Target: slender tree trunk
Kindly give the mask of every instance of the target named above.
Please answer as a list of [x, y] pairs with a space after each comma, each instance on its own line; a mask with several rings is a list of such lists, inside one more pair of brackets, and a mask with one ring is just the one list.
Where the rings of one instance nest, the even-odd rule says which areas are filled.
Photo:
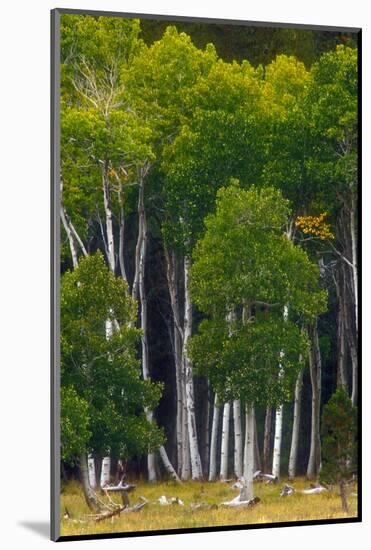
[[218, 433], [219, 429], [220, 409], [218, 405], [217, 398], [217, 394], [215, 394], [214, 401], [214, 405], [212, 425], [211, 433], [210, 454], [209, 480], [210, 481], [215, 481], [217, 476], [217, 453]]
[[273, 453], [272, 474], [278, 478], [280, 477], [281, 448], [282, 440], [282, 433], [283, 411], [283, 405], [279, 405], [276, 410], [275, 421], [274, 449]]
[[351, 358], [352, 366], [352, 389], [351, 398], [353, 406], [357, 406], [358, 396], [358, 356], [357, 347], [349, 313], [346, 303], [345, 306], [344, 322], [347, 338]]
[[353, 320], [354, 316], [354, 312], [353, 312], [349, 302], [351, 299], [351, 292], [348, 291], [346, 283], [346, 277], [347, 267], [343, 263], [342, 268], [342, 275], [343, 279], [342, 292], [338, 298], [341, 303], [343, 325], [350, 354], [352, 366], [352, 388], [351, 397], [353, 406], [357, 406], [358, 394], [358, 361], [357, 338], [357, 331]]
[[239, 478], [242, 476], [243, 471], [242, 462], [243, 458], [242, 443], [242, 437], [241, 414], [241, 409], [240, 400], [234, 400], [233, 403], [234, 432], [234, 472], [236, 477]]
[[67, 216], [64, 208], [61, 202], [60, 212], [60, 216], [65, 230], [67, 235], [71, 254], [72, 261], [74, 269], [76, 269], [78, 265], [78, 256], [77, 251], [72, 234], [72, 232], [69, 224], [67, 220]]
[[271, 407], [267, 407], [265, 417], [264, 431], [263, 452], [263, 465], [262, 463], [263, 472], [268, 472], [270, 468], [271, 435], [272, 421], [272, 412], [273, 412]]
[[[283, 405], [280, 405], [276, 410], [275, 432], [274, 441], [273, 461], [272, 468], [272, 474], [278, 478], [280, 477], [281, 450], [282, 440], [283, 413]], [[288, 307], [286, 304], [283, 309], [283, 319], [285, 323], [288, 318]], [[283, 375], [282, 369], [282, 365], [280, 363], [279, 368], [279, 376]], [[284, 354], [284, 350], [280, 351], [282, 357]]]
[[298, 453], [299, 431], [300, 426], [301, 404], [301, 399], [303, 379], [303, 369], [301, 369], [298, 375], [295, 387], [294, 407], [293, 420], [292, 436], [288, 471], [289, 479], [292, 480], [295, 478], [296, 473], [297, 457]]
[[182, 422], [182, 432], [183, 436], [182, 447], [182, 460], [181, 479], [185, 481], [191, 479], [191, 471], [190, 448], [189, 443], [187, 410], [186, 395], [185, 380], [183, 380], [183, 388], [184, 402]]
[[186, 391], [185, 366], [182, 355], [181, 374], [182, 396], [183, 407], [182, 422], [182, 461], [181, 480], [189, 480], [191, 477], [191, 470], [190, 447], [189, 441], [188, 420], [188, 415]]
[[344, 294], [346, 286], [345, 285], [345, 271], [342, 265], [340, 265], [336, 282], [336, 288], [338, 305], [337, 320], [338, 363], [337, 372], [337, 384], [341, 386], [348, 392], [348, 379], [346, 365], [346, 342], [345, 319], [345, 298]]
[[124, 280], [128, 282], [125, 266], [124, 256], [125, 236], [125, 221], [124, 202], [124, 198], [120, 183], [119, 184], [119, 189], [118, 198], [120, 207], [119, 218], [119, 262], [121, 275]]
[[113, 221], [113, 217], [111, 205], [110, 194], [110, 190], [108, 172], [109, 170], [108, 161], [104, 161], [102, 168], [102, 176], [103, 194], [104, 206], [106, 221], [107, 243], [108, 261], [109, 269], [115, 274], [115, 253], [114, 242]]
[[179, 481], [179, 478], [170, 461], [164, 447], [162, 445], [159, 449], [159, 453], [166, 471], [173, 480]]
[[309, 362], [312, 391], [312, 409], [311, 432], [311, 438], [310, 453], [307, 470], [307, 477], [310, 479], [314, 478], [319, 473], [321, 460], [320, 426], [320, 412], [321, 390], [321, 360], [318, 337], [317, 320], [308, 327], [308, 331], [310, 342]]
[[244, 482], [244, 486], [241, 492], [241, 500], [248, 500], [252, 499], [254, 495], [253, 486], [254, 462], [255, 434], [254, 436], [255, 428], [255, 412], [253, 406], [247, 406], [245, 416], [246, 419], [245, 424], [245, 435], [244, 458], [244, 470], [243, 474]]
[[180, 321], [180, 314], [178, 290], [178, 276], [177, 261], [174, 251], [168, 251], [165, 245], [164, 249], [166, 264], [166, 271], [173, 321], [173, 349], [176, 380], [176, 438], [177, 456], [178, 472], [180, 476], [183, 469], [183, 465], [184, 451], [183, 447], [185, 443], [185, 429], [187, 426], [184, 417], [185, 407], [183, 385], [184, 387], [184, 381], [182, 361], [182, 353], [183, 331]]
[[256, 416], [254, 412], [254, 471], [261, 470], [261, 462], [259, 446], [258, 435], [257, 425]]
[[210, 397], [209, 382], [210, 381], [206, 380], [206, 398], [204, 415], [203, 428], [203, 470], [204, 478], [207, 479], [208, 475], [209, 460], [210, 454]]
[[110, 476], [111, 460], [110, 456], [107, 456], [103, 458], [102, 463], [101, 475], [100, 482], [100, 486], [103, 487], [111, 482], [110, 481]]
[[[140, 244], [138, 263], [136, 267], [136, 271], [138, 279], [138, 285], [140, 304], [140, 323], [142, 331], [141, 339], [142, 355], [142, 372], [144, 381], [150, 379], [149, 367], [148, 344], [147, 313], [147, 298], [145, 288], [145, 269], [147, 245], [147, 224], [144, 203], [144, 183], [143, 178], [140, 178], [139, 190], [138, 209]], [[148, 480], [153, 483], [157, 478], [156, 474], [155, 457], [154, 452], [147, 454]], [[149, 422], [153, 422], [153, 411], [148, 408], [145, 409], [146, 417]]]
[[89, 484], [92, 489], [95, 489], [97, 486], [95, 468], [95, 461], [93, 456], [89, 455], [87, 460], [88, 468]]
[[63, 181], [61, 177], [60, 192], [60, 216], [65, 230], [67, 235], [68, 240], [74, 269], [78, 266], [78, 256], [77, 245], [79, 246], [84, 256], [88, 255], [85, 247], [72, 222], [64, 206], [63, 199]]
[[358, 335], [358, 280], [357, 257], [357, 246], [356, 227], [355, 218], [356, 212], [355, 199], [352, 194], [350, 214], [350, 225], [351, 241], [352, 257], [352, 261], [353, 269], [352, 267], [353, 283], [354, 297], [355, 317], [356, 335]]
[[177, 330], [174, 330], [174, 353], [175, 363], [176, 385], [176, 403], [177, 407], [176, 414], [176, 441], [177, 455], [178, 473], [180, 474], [182, 468], [183, 456], [184, 434], [184, 427], [183, 418], [184, 410], [182, 384], [182, 363], [181, 342], [179, 334]]
[[197, 432], [195, 408], [193, 374], [192, 364], [188, 356], [187, 349], [187, 345], [192, 333], [192, 305], [189, 292], [189, 280], [190, 258], [186, 256], [184, 260], [184, 290], [185, 294], [184, 307], [184, 330], [183, 357], [185, 372], [186, 400], [187, 406], [187, 413], [188, 431], [190, 455], [191, 462], [192, 480], [202, 479], [203, 475], [198, 443]]
[[222, 433], [221, 450], [221, 455], [220, 478], [222, 480], [226, 480], [228, 477], [228, 466], [229, 444], [229, 435], [230, 413], [230, 403], [225, 403], [223, 413]]
[[81, 483], [82, 483], [85, 500], [89, 508], [95, 512], [99, 510], [100, 506], [95, 494], [90, 485], [89, 480], [89, 473], [87, 459], [87, 454], [81, 454], [79, 458], [79, 467]]

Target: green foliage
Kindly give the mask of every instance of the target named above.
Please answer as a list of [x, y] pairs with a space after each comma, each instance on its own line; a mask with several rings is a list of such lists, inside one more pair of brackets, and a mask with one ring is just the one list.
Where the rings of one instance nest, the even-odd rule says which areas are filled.
[[218, 307], [225, 308], [228, 303], [231, 307], [254, 301], [267, 302], [282, 308], [286, 304], [290, 303], [290, 311], [309, 318], [325, 309], [326, 296], [318, 287], [319, 268], [309, 260], [305, 252], [287, 239], [283, 232], [289, 213], [288, 201], [282, 198], [281, 192], [273, 188], [257, 188], [253, 186], [247, 190], [241, 189], [237, 183], [220, 190], [217, 195], [216, 212], [205, 219], [206, 234], [197, 244], [193, 255], [194, 263], [191, 282], [193, 299], [200, 309], [210, 314]]
[[148, 48], [143, 48], [130, 65], [123, 72], [126, 90], [132, 106], [139, 115], [150, 121], [151, 126], [159, 131], [160, 142], [168, 142], [172, 133], [176, 132], [186, 109], [185, 99], [199, 77], [209, 72], [210, 68], [216, 60], [215, 50], [211, 44], [203, 51], [194, 46], [189, 36], [183, 33], [178, 33], [175, 27], [168, 26], [161, 39]]
[[102, 176], [107, 177], [110, 196], [110, 207], [118, 217], [121, 207], [127, 212], [132, 209], [133, 184], [137, 181], [137, 169], [154, 160], [154, 153], [152, 149], [153, 132], [144, 119], [138, 118], [132, 109], [122, 76], [125, 69], [144, 46], [138, 38], [139, 21], [134, 19], [63, 15], [61, 30], [62, 41], [61, 48], [62, 65], [61, 82], [61, 148], [63, 191], [64, 203], [81, 237], [86, 241], [99, 230], [100, 218], [104, 218], [103, 207]]
[[[159, 445], [163, 439], [161, 431], [146, 420], [144, 413], [146, 407], [155, 407], [160, 397], [160, 385], [141, 380], [139, 362], [136, 357], [137, 348], [140, 332], [135, 326], [137, 304], [128, 294], [126, 282], [117, 278], [107, 269], [101, 252], [81, 260], [77, 270], [63, 274], [61, 289], [61, 370], [62, 386], [69, 389], [62, 396], [62, 408], [65, 412], [66, 444], [63, 453], [67, 458], [85, 443], [85, 448], [101, 454], [109, 452], [121, 456], [130, 457], [137, 453], [145, 453]], [[73, 440], [76, 430], [77, 411], [81, 411], [82, 430], [78, 441]], [[106, 331], [107, 321], [115, 328], [112, 335], [107, 337]]]
[[[222, 402], [240, 399], [258, 405], [276, 406], [290, 400], [296, 377], [302, 365], [299, 361], [299, 354], [306, 355], [308, 350], [308, 342], [303, 332], [291, 321], [283, 322], [282, 313], [278, 312], [267, 317], [263, 314], [257, 313], [254, 320], [246, 325], [240, 319], [231, 324], [221, 318], [202, 321], [197, 335], [193, 337], [190, 346], [190, 354], [200, 371], [208, 375], [213, 388]], [[280, 369], [284, 375], [279, 376]]]
[[[228, 400], [239, 397], [249, 402], [276, 405], [289, 399], [297, 374], [300, 369], [299, 356], [306, 356], [308, 347], [307, 339], [296, 324], [298, 319], [309, 320], [326, 308], [326, 294], [318, 288], [318, 267], [310, 262], [305, 252], [288, 240], [283, 230], [289, 214], [288, 204], [279, 191], [273, 188], [251, 188], [243, 191], [235, 182], [232, 186], [218, 190], [216, 213], [207, 217], [205, 234], [195, 247], [191, 272], [191, 290], [194, 303], [209, 317], [200, 324], [199, 333], [192, 338], [190, 352], [195, 364], [209, 375], [214, 387], [223, 400]], [[284, 319], [283, 310], [289, 305], [289, 318]]]
[[89, 15], [61, 14], [61, 60], [64, 67], [71, 73], [75, 72], [78, 64], [83, 64], [87, 70], [92, 69], [103, 79], [107, 77], [108, 72], [113, 65], [127, 62], [140, 46], [139, 38], [140, 26], [138, 19], [129, 19], [118, 17], [93, 17]]
[[356, 470], [356, 410], [346, 392], [342, 387], [339, 387], [324, 407], [322, 415], [322, 425], [321, 429], [322, 439], [322, 465], [320, 473], [320, 477], [324, 482], [339, 483], [343, 481], [347, 481]]
[[189, 253], [195, 242], [203, 233], [205, 215], [214, 209], [216, 190], [232, 178], [237, 178], [247, 183], [252, 183], [259, 173], [264, 157], [263, 143], [261, 137], [264, 126], [261, 110], [260, 71], [254, 69], [246, 62], [241, 65], [236, 63], [228, 64], [220, 60], [211, 67], [207, 75], [201, 76], [186, 98], [186, 102], [189, 107], [189, 115], [176, 138], [165, 150], [161, 167], [165, 174], [164, 194], [166, 217], [164, 225], [164, 238], [169, 245]]
[[340, 202], [348, 202], [351, 195], [355, 196], [357, 192], [357, 154], [358, 86], [357, 49], [343, 46], [338, 46], [335, 51], [324, 54], [312, 69], [312, 83], [308, 92], [307, 105], [309, 122], [315, 143], [312, 154], [313, 160], [313, 174], [326, 194], [327, 201], [336, 208]]
[[[297, 374], [299, 354], [305, 355], [308, 343], [298, 327], [326, 309], [326, 294], [320, 290], [318, 269], [303, 250], [289, 241], [283, 233], [290, 215], [313, 219], [326, 210], [329, 214], [329, 227], [335, 224], [338, 208], [355, 198], [357, 179], [357, 49], [340, 46], [313, 63], [318, 54], [343, 37], [303, 31], [241, 27], [200, 26], [192, 31], [195, 41], [182, 31], [193, 26], [175, 24], [145, 45], [140, 38], [142, 23], [134, 19], [61, 15], [61, 154], [64, 204], [81, 238], [93, 249], [102, 247], [100, 222], [103, 216], [102, 174], [108, 179], [115, 235], [121, 207], [127, 215], [136, 209], [137, 178], [140, 167], [151, 165], [144, 187], [149, 231], [179, 253], [193, 255], [194, 263], [191, 276], [192, 297], [205, 318], [189, 347], [198, 367], [208, 373], [221, 398], [230, 400], [234, 395], [259, 403], [278, 404], [288, 399]], [[76, 273], [65, 273], [62, 283], [62, 435], [64, 460], [70, 460], [83, 449], [129, 455], [155, 447], [162, 438], [157, 428], [148, 424], [142, 411], [155, 405], [160, 396], [159, 387], [141, 381], [136, 351], [140, 333], [135, 329], [136, 305], [128, 298], [126, 285], [109, 274], [100, 255], [83, 260]], [[107, 340], [105, 321], [118, 322], [119, 328]], [[282, 309], [289, 303], [289, 319], [283, 323]], [[226, 314], [233, 311], [235, 320], [226, 322]], [[252, 62], [226, 63], [234, 58]], [[240, 44], [237, 56], [231, 44]], [[215, 51], [227, 53], [222, 61]], [[249, 321], [241, 319], [243, 307]], [[63, 245], [63, 254], [69, 255], [69, 248]], [[213, 36], [218, 48], [208, 43]]]
[[91, 434], [89, 427], [89, 405], [85, 399], [79, 397], [73, 386], [61, 387], [61, 442], [62, 460], [68, 462], [72, 462], [74, 457], [79, 455], [86, 450]]

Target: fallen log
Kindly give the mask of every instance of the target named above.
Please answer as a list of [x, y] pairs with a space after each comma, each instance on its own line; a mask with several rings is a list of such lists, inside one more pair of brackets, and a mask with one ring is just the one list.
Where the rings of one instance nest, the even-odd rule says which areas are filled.
[[253, 475], [253, 480], [258, 481], [264, 481], [264, 480], [268, 483], [277, 483], [278, 481], [278, 477], [271, 474], [262, 473], [259, 469], [258, 471], [257, 470]]
[[131, 484], [125, 483], [124, 483], [122, 479], [117, 485], [107, 485], [102, 488], [104, 492], [119, 492], [123, 491], [130, 492], [134, 490], [136, 486]]
[[254, 497], [248, 500], [240, 500], [240, 496], [239, 496], [234, 499], [228, 502], [224, 502], [223, 501], [222, 506], [231, 507], [244, 507], [249, 508], [254, 506], [262, 500], [258, 497]]
[[281, 497], [290, 496], [294, 494], [296, 492], [307, 495], [318, 494], [324, 493], [329, 491], [329, 489], [320, 485], [321, 486], [315, 486], [308, 489], [301, 490], [297, 491], [295, 491], [294, 487], [291, 486], [286, 484], [283, 487], [280, 494]]
[[319, 494], [324, 492], [328, 492], [328, 489], [322, 486], [312, 488], [299, 491], [303, 494], [309, 495], [314, 494]]

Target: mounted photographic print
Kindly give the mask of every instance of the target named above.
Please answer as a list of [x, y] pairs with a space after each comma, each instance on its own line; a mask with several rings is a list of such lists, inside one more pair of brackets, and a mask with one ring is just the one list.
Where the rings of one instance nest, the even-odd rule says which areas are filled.
[[59, 540], [361, 521], [359, 448], [360, 426], [358, 351], [359, 290], [358, 286], [359, 154], [360, 29], [55, 9], [52, 16], [52, 539]]

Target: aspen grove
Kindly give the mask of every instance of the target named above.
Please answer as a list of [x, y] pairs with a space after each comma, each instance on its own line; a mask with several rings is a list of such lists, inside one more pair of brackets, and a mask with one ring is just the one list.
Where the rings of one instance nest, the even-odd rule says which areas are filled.
[[[319, 480], [323, 461], [322, 410], [339, 387], [347, 395], [349, 415], [355, 415], [358, 402], [358, 191], [358, 68], [356, 36], [337, 32], [236, 27], [223, 35], [223, 25], [199, 24], [62, 14], [61, 21], [61, 173], [60, 177], [61, 263], [61, 474], [65, 482], [78, 477], [88, 506], [96, 512], [102, 507], [96, 491], [124, 478], [158, 483], [170, 479], [176, 483], [239, 480], [242, 502], [253, 502], [256, 477]], [[331, 416], [327, 414], [325, 448], [328, 453]], [[336, 472], [331, 474], [343, 488], [346, 479]]]

